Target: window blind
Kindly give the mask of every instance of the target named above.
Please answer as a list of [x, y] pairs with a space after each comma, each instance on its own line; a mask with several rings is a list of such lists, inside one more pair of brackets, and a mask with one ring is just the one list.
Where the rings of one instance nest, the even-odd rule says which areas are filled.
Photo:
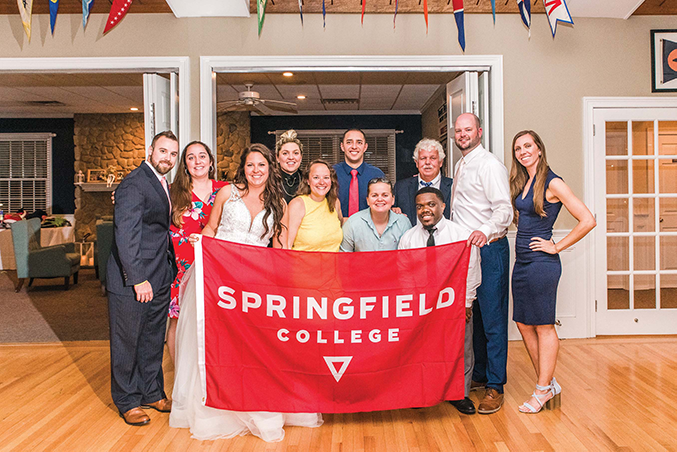
[[51, 214], [52, 171], [51, 173], [52, 134], [39, 133], [35, 134], [0, 134], [0, 201], [3, 205], [2, 209], [7, 213], [14, 212], [23, 207], [29, 213], [41, 208]]

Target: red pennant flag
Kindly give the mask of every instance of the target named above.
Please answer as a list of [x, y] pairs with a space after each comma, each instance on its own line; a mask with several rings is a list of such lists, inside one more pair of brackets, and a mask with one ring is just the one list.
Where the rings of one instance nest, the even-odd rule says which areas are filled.
[[113, 2], [106, 24], [104, 31], [104, 34], [113, 28], [124, 18], [127, 13], [132, 2], [132, 0], [113, 0]]
[[426, 35], [428, 32], [428, 5], [427, 0], [423, 0], [424, 11], [424, 15], [426, 26]]
[[364, 16], [365, 12], [366, 0], [362, 0], [362, 6], [361, 21], [362, 26], [363, 24]]

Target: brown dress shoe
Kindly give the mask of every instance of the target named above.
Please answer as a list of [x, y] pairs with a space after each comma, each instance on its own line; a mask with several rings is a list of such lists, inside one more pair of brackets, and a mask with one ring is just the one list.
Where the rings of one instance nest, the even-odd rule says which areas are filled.
[[139, 407], [135, 407], [124, 413], [119, 414], [128, 425], [136, 426], [140, 426], [148, 424], [150, 422], [150, 418]]
[[155, 402], [151, 403], [142, 405], [143, 408], [151, 408], [157, 410], [155, 411], [164, 412], [169, 412], [171, 411], [172, 401], [166, 398], [165, 398]]
[[499, 411], [503, 403], [504, 399], [504, 395], [499, 393], [496, 389], [491, 388], [487, 388], [483, 399], [480, 403], [478, 407], [477, 412], [481, 414], [491, 414]]

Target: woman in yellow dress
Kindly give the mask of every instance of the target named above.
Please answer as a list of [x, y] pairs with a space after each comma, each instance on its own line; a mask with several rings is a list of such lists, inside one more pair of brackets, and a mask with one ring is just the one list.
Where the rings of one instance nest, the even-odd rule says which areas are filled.
[[296, 196], [289, 204], [288, 210], [289, 218], [288, 243], [290, 248], [294, 250], [338, 252], [343, 236], [341, 227], [343, 222], [340, 203], [338, 199], [338, 182], [335, 170], [324, 160], [315, 160], [309, 165], [306, 177], [302, 178]]

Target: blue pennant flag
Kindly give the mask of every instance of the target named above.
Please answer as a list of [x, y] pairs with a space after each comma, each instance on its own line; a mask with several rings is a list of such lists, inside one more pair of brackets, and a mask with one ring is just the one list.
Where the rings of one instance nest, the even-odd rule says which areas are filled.
[[90, 12], [91, 6], [94, 0], [82, 0], [83, 14], [83, 29], [86, 28], [87, 23]]
[[495, 0], [491, 0], [492, 11], [494, 26], [495, 24], [496, 13], [495, 8]]
[[458, 40], [461, 47], [464, 52], [465, 50], [465, 44], [464, 21], [464, 7], [463, 0], [453, 0], [454, 17], [457, 25], [458, 33]]
[[322, 1], [322, 6], [323, 24], [323, 28], [326, 28], [326, 13], [325, 4], [325, 0]]
[[303, 26], [303, 15], [302, 4], [303, 0], [298, 0], [299, 9], [300, 15], [301, 23]]
[[531, 16], [531, 4], [530, 0], [517, 0], [517, 2], [521, 18], [526, 27], [530, 30]]
[[50, 0], [49, 2], [50, 20], [51, 33], [53, 36], [54, 32], [55, 24], [58, 11], [59, 1], [60, 0]]

